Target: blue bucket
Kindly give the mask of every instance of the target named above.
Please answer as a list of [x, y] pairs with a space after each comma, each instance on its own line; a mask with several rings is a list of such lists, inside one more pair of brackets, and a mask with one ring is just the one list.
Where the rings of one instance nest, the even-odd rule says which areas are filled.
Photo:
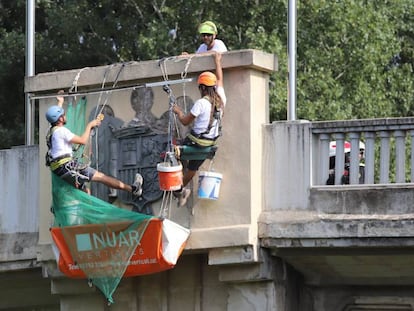
[[215, 172], [209, 172], [205, 171], [205, 172], [201, 171], [203, 172], [199, 172], [198, 194], [198, 198], [203, 199], [216, 200], [219, 198], [219, 194], [222, 177], [222, 174]]

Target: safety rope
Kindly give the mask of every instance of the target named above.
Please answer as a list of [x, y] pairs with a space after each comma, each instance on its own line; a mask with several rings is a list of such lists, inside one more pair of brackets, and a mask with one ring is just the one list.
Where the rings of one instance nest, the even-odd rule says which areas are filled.
[[[113, 91], [108, 91], [100, 93], [97, 103], [95, 112], [94, 119], [99, 118], [103, 121], [103, 112], [108, 102], [109, 98]], [[98, 136], [99, 127], [91, 131], [90, 137], [94, 137], [95, 154], [96, 158], [95, 165], [97, 170], [99, 170], [99, 149]], [[101, 86], [101, 90], [105, 88], [106, 80], [108, 75], [111, 70], [116, 64], [113, 64], [106, 68]], [[121, 73], [125, 67], [125, 63], [122, 63], [117, 73], [111, 88], [113, 88], [117, 85]], [[107, 94], [102, 105], [101, 104], [103, 93]]]
[[[96, 110], [95, 117], [96, 118], [100, 113], [101, 115], [105, 107], [106, 106], [110, 96], [112, 94], [112, 90], [108, 90], [108, 91], [100, 93], [98, 100], [97, 109], [100, 105], [103, 93], [107, 95], [105, 99], [103, 104], [100, 109], [98, 113]], [[126, 63], [122, 63], [117, 73], [113, 83], [111, 89], [115, 88], [119, 80], [120, 75], [126, 65]], [[105, 70], [104, 77], [101, 87], [101, 89], [104, 89], [108, 73], [116, 64], [113, 64], [110, 66]]]
[[171, 218], [171, 209], [173, 198], [173, 192], [171, 191], [163, 191], [163, 194], [162, 201], [158, 217], [165, 218]]
[[[167, 62], [170, 61], [174, 61], [175, 63], [179, 62], [186, 61], [184, 68], [180, 75], [182, 80], [184, 80], [182, 85], [183, 101], [183, 111], [186, 115], [188, 112], [188, 107], [186, 91], [186, 84], [185, 79], [186, 79], [191, 62], [195, 54], [185, 58], [181, 57], [175, 57], [177, 56], [172, 57], [164, 58], [159, 61], [159, 65], [161, 70], [162, 76], [165, 82], [169, 81]], [[169, 129], [175, 130], [178, 138], [183, 138], [180, 131], [178, 124], [177, 116], [174, 114], [170, 114], [169, 123]]]
[[[81, 69], [80, 69], [74, 79], [72, 83], [72, 85], [70, 89], [69, 88], [69, 93], [73, 93], [74, 92], [76, 93], [78, 90], [78, 81], [82, 72], [87, 69], [89, 69], [89, 67], [85, 67]], [[75, 97], [76, 99], [76, 96]]]
[[[178, 137], [182, 138], [181, 137], [176, 115], [173, 112], [173, 107], [176, 102], [176, 98], [168, 84], [165, 84], [163, 90], [169, 95], [169, 104], [168, 133], [168, 150], [164, 156], [164, 162], [169, 162], [173, 166], [180, 164], [176, 158], [173, 142], [173, 133], [175, 129]], [[173, 191], [164, 191], [159, 216], [164, 217], [171, 218], [171, 209], [173, 198], [174, 198]], [[185, 59], [174, 57], [164, 58], [159, 61], [160, 71], [161, 69], [162, 76], [165, 82], [169, 81], [167, 62], [172, 60], [176, 62], [182, 61]], [[184, 79], [186, 78], [191, 61], [192, 57], [187, 59], [183, 72], [181, 72], [181, 78]], [[185, 90], [186, 86], [184, 81], [183, 83], [183, 88], [184, 112], [187, 113], [186, 94]]]
[[[72, 177], [75, 177], [75, 182], [80, 185], [79, 178], [82, 178], [89, 180], [89, 176], [83, 176], [82, 174], [78, 173], [89, 164], [89, 157], [85, 154], [85, 150], [87, 146], [78, 145], [73, 151], [72, 161], [65, 164], [66, 169]], [[90, 67], [84, 67], [79, 70], [74, 78], [72, 82], [71, 88], [69, 89], [68, 94], [72, 93], [76, 93], [78, 90], [78, 82], [83, 71]], [[73, 106], [74, 103], [76, 103], [76, 95], [69, 97], [69, 101], [68, 105]], [[81, 152], [77, 151], [81, 150]]]
[[187, 60], [184, 70], [181, 74], [181, 78], [184, 79], [187, 77], [188, 69], [191, 63], [191, 61], [194, 56], [193, 54], [192, 57], [191, 55], [188, 59], [187, 57]]
[[[172, 145], [173, 125], [176, 122], [172, 123], [171, 119], [175, 117], [174, 113], [172, 111], [173, 106], [175, 99], [171, 89], [167, 84], [165, 87], [164, 85], [164, 91], [168, 92], [169, 98], [169, 112], [168, 133], [167, 135], [168, 139], [168, 151], [172, 151]], [[165, 58], [160, 61], [160, 67], [163, 78], [166, 83], [169, 80], [167, 68], [167, 60], [171, 60], [175, 58], [171, 57], [169, 58]], [[165, 158], [164, 161], [166, 160]]]
[[[80, 147], [79, 145], [74, 151], [73, 161], [65, 165], [65, 167], [71, 176], [75, 178], [76, 183], [80, 183], [78, 178], [83, 178], [89, 180], [87, 176], [80, 174], [80, 171], [90, 165], [90, 158], [86, 155], [85, 150], [89, 150], [92, 141], [91, 137], [95, 135], [96, 159], [96, 165], [98, 170], [99, 161], [98, 156], [99, 154], [98, 135], [95, 134], [96, 129], [92, 129], [91, 133], [87, 143], [83, 147], [83, 152], [80, 154], [76, 154], [76, 153]], [[102, 113], [106, 106], [110, 95], [111, 91], [105, 92], [106, 96], [102, 105], [100, 105], [104, 91], [100, 93], [96, 109], [94, 118], [98, 118], [103, 119], [103, 115]], [[80, 69], [74, 78], [70, 89], [69, 90], [69, 94], [78, 91], [78, 82], [83, 71], [90, 67], [85, 67]], [[112, 64], [112, 65], [106, 68], [101, 88], [104, 89], [106, 82], [107, 77], [110, 71], [116, 64]], [[121, 73], [125, 66], [123, 62], [122, 65], [117, 73], [113, 83], [112, 88], [114, 88], [118, 82]], [[69, 99], [69, 105], [73, 105], [73, 101], [77, 102], [76, 101], [76, 96], [71, 96]]]
[[161, 70], [161, 71], [164, 81], [168, 81], [169, 80], [167, 66], [167, 61], [175, 59], [177, 57], [168, 57], [160, 59], [158, 63]]
[[[184, 114], [187, 114], [188, 112], [188, 107], [186, 91], [186, 82], [184, 82], [182, 86], [183, 100], [183, 110]], [[192, 59], [195, 55], [195, 54], [188, 58], [184, 68], [183, 72], [181, 72], [181, 77], [182, 79], [186, 79], [188, 72], [189, 67], [191, 63]], [[176, 125], [177, 136], [182, 139], [184, 138], [181, 134], [179, 129], [177, 119], [176, 121], [176, 117], [174, 114], [174, 122]]]

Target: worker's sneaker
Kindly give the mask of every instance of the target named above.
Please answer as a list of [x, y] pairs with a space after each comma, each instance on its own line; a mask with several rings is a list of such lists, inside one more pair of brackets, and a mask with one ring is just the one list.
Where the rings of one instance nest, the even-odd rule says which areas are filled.
[[186, 205], [188, 199], [191, 193], [191, 190], [186, 188], [182, 188], [182, 189], [183, 190], [174, 192], [174, 194], [178, 199], [178, 207], [182, 207]]
[[141, 196], [142, 195], [142, 191], [143, 177], [141, 176], [142, 175], [138, 173], [135, 175], [135, 179], [133, 184], [132, 185], [132, 194], [137, 197]]

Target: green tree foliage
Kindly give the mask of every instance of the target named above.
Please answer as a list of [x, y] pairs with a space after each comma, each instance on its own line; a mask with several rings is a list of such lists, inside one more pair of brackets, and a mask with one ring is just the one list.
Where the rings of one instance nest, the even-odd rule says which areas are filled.
[[[103, 0], [36, 0], [36, 73], [103, 65], [120, 62], [151, 60], [179, 54], [184, 51], [194, 52], [200, 42], [196, 30], [199, 23], [205, 20], [213, 20], [218, 26], [220, 39], [224, 40], [230, 50], [253, 48], [276, 54], [279, 60], [279, 71], [272, 75], [270, 89], [270, 108], [272, 120], [286, 120], [288, 71], [287, 66], [288, 0], [247, 0], [243, 1], [217, 0], [127, 0], [123, 1]], [[414, 116], [414, 81], [413, 77], [414, 55], [414, 7], [411, 0], [366, 1], [360, 0], [328, 1], [298, 0], [297, 23], [297, 116], [302, 119], [319, 120], [405, 116]], [[0, 149], [24, 143], [24, 116], [25, 20], [26, 0], [8, 1], [0, 0], [0, 135]]]
[[14, 2], [2, 1], [0, 7], [0, 148], [3, 148], [18, 144], [24, 143], [24, 132], [25, 128], [24, 121], [24, 91], [23, 82], [25, 71], [25, 16], [24, 11], [15, 10], [19, 6], [24, 8], [24, 1], [18, 1]]
[[[407, 11], [413, 12], [412, 5], [408, 7], [408, 2], [400, 1], [386, 1], [380, 4], [376, 1], [302, 1], [299, 12], [298, 57], [300, 64], [298, 68], [298, 103], [298, 116], [313, 120], [368, 118], [408, 115], [413, 112], [413, 87], [412, 64], [407, 66], [399, 61], [392, 63], [402, 53], [401, 36], [397, 35], [400, 28], [405, 27], [401, 22]], [[399, 105], [391, 99], [396, 90], [402, 101], [408, 100], [405, 109], [399, 109]], [[393, 86], [395, 91], [389, 92]], [[406, 4], [405, 10], [400, 10]]]

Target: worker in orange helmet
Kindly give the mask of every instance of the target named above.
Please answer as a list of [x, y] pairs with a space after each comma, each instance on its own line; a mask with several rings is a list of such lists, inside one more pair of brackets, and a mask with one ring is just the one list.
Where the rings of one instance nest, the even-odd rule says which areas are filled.
[[[209, 71], [202, 72], [198, 78], [198, 87], [200, 92], [201, 98], [196, 101], [189, 112], [185, 115], [178, 105], [173, 105], [173, 111], [181, 123], [186, 126], [192, 123], [192, 127], [191, 131], [183, 141], [183, 145], [188, 145], [195, 146], [202, 148], [213, 146], [221, 133], [221, 119], [226, 102], [226, 97], [223, 86], [223, 76], [221, 64], [221, 53], [214, 52], [214, 56], [216, 68], [216, 74]], [[174, 193], [179, 199], [178, 206], [184, 206], [191, 192], [186, 186], [191, 180], [201, 165], [203, 164], [204, 160], [189, 160], [188, 166], [183, 178], [183, 185], [182, 189]]]

